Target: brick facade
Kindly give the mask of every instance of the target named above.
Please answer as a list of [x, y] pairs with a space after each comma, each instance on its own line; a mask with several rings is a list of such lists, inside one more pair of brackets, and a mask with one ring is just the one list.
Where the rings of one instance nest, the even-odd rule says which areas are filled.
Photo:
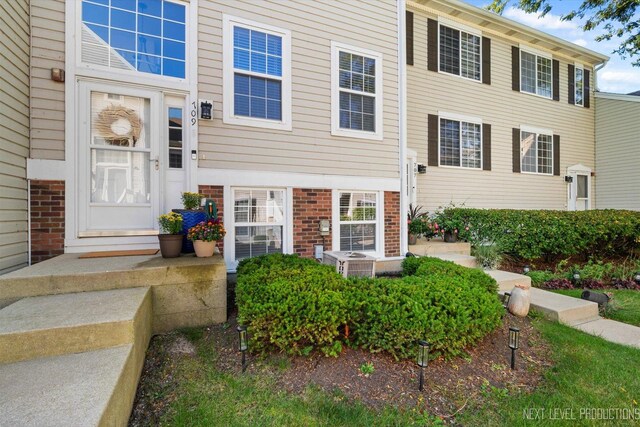
[[[218, 216], [223, 223], [228, 234], [230, 231], [231, 224], [224, 223], [224, 199], [223, 192], [224, 194], [223, 186], [203, 185], [199, 185], [199, 192], [207, 198], [213, 199], [216, 204]], [[224, 241], [220, 241], [217, 245], [219, 249], [221, 254], [223, 254], [224, 246]]]
[[32, 263], [40, 262], [64, 253], [65, 209], [65, 181], [57, 181], [32, 180], [30, 185], [31, 211], [30, 217], [31, 221], [31, 259]]
[[[332, 213], [332, 194], [331, 190], [325, 189], [311, 189], [293, 188], [293, 245], [294, 253], [298, 254], [303, 257], [314, 258], [314, 245], [319, 244], [323, 244], [323, 239], [318, 230], [320, 220], [327, 219], [331, 225]], [[331, 248], [332, 242], [331, 232], [328, 236], [324, 236], [324, 249], [327, 250]]]
[[400, 192], [394, 192], [386, 191], [384, 194], [384, 216], [385, 238], [385, 256], [389, 257], [400, 256]]

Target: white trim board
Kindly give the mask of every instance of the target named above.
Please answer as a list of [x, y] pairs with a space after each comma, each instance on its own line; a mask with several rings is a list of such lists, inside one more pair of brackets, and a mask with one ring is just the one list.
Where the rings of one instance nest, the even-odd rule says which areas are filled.
[[35, 159], [29, 158], [27, 160], [27, 179], [32, 180], [58, 180], [67, 181], [67, 161], [61, 160]]
[[356, 188], [360, 191], [401, 191], [401, 183], [400, 178], [385, 178], [332, 175], [325, 175], [279, 172], [199, 168], [197, 172], [198, 176], [198, 185], [221, 185], [265, 187], [263, 186], [275, 187], [314, 188], [333, 189]]

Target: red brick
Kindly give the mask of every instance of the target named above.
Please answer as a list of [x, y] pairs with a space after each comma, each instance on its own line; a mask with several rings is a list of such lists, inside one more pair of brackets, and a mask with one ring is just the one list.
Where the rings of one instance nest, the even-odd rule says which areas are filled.
[[314, 258], [314, 245], [320, 244], [324, 244], [324, 250], [331, 249], [332, 239], [331, 233], [323, 238], [319, 233], [318, 229], [320, 220], [326, 219], [331, 221], [332, 215], [332, 201], [331, 190], [327, 189], [311, 189], [293, 188], [293, 240], [294, 252], [304, 257]]
[[31, 247], [32, 263], [37, 263], [64, 253], [64, 233], [65, 221], [64, 217], [65, 201], [65, 181], [54, 181], [32, 180], [30, 186], [31, 208]]
[[394, 192], [386, 191], [384, 197], [384, 215], [385, 237], [385, 254], [387, 257], [398, 256], [400, 255], [400, 192]]
[[[223, 223], [228, 233], [229, 231], [229, 227], [233, 226], [230, 224], [224, 224], [224, 199], [223, 195], [224, 191], [223, 186], [205, 185], [200, 185], [198, 191], [202, 194], [207, 198], [213, 199], [216, 204], [217, 208], [218, 216]], [[220, 241], [217, 245], [219, 249], [222, 255], [224, 251], [224, 241]]]

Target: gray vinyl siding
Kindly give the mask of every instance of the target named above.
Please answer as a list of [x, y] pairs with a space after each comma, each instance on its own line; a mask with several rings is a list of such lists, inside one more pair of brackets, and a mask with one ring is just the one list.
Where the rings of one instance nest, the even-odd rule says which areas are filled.
[[1, 89], [0, 106], [0, 275], [28, 264], [27, 232], [28, 224], [26, 165], [29, 146], [29, 0], [16, 0], [9, 2], [0, 2], [0, 23], [2, 30], [0, 37], [0, 85]]
[[[206, 168], [344, 175], [369, 177], [399, 178], [398, 153], [398, 72], [397, 13], [395, 1], [359, 1], [339, 2], [324, 0], [311, 2], [306, 0], [276, 1], [226, 1], [199, 1], [198, 96], [214, 100], [214, 121], [199, 123], [199, 168]], [[222, 19], [223, 14], [247, 19], [291, 31], [292, 47], [292, 131], [272, 130], [222, 123], [223, 86]], [[331, 44], [332, 40], [378, 52], [383, 54], [384, 96], [383, 128], [385, 137], [382, 141], [331, 136]]]
[[34, 107], [31, 111], [31, 157], [39, 159], [64, 160], [65, 136], [64, 132], [65, 118], [65, 83], [51, 81], [51, 68], [58, 68], [65, 69], [65, 4], [63, 0], [32, 0], [31, 6], [32, 14], [31, 20], [32, 40], [31, 63], [31, 103]]
[[597, 208], [602, 209], [608, 208], [640, 210], [640, 144], [640, 97], [628, 97], [630, 100], [607, 99], [596, 95], [596, 174], [598, 182], [597, 191]]
[[[567, 209], [567, 186], [563, 178], [569, 165], [582, 164], [593, 169], [595, 165], [593, 91], [590, 109], [568, 104], [568, 62], [560, 57], [559, 75], [560, 85], [558, 102], [512, 90], [511, 46], [518, 43], [486, 33], [491, 40], [491, 86], [459, 77], [427, 70], [427, 18], [438, 18], [423, 11], [414, 10], [414, 66], [407, 66], [407, 93], [408, 148], [417, 152], [418, 162], [427, 165], [427, 116], [441, 111], [480, 118], [492, 126], [491, 171], [438, 167], [427, 167], [427, 173], [418, 175], [417, 202], [431, 211], [450, 202], [470, 207], [489, 208]], [[560, 176], [548, 176], [512, 172], [512, 129], [522, 125], [550, 129], [561, 137], [560, 162]]]

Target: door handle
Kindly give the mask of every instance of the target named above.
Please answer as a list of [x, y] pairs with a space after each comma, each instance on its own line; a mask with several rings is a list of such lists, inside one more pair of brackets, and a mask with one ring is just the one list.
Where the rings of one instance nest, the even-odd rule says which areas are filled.
[[155, 156], [157, 157], [154, 159], [150, 159], [150, 161], [154, 163], [155, 167], [155, 170], [159, 170], [160, 163], [159, 162], [159, 156]]

